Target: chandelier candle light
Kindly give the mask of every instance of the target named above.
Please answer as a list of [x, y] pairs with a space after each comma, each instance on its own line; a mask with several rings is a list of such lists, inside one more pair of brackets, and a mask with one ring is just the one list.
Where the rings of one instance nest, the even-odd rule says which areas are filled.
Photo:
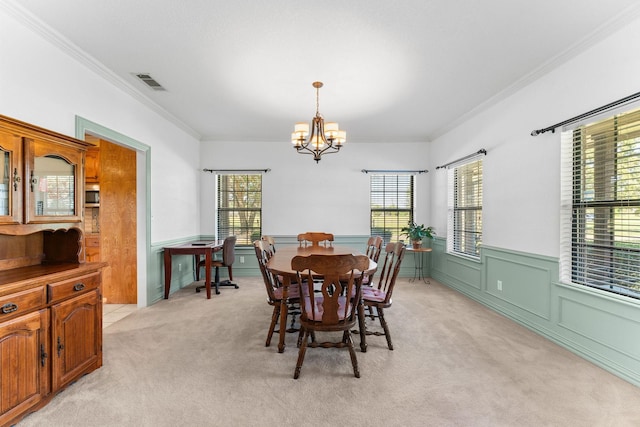
[[340, 130], [337, 122], [328, 122], [325, 124], [324, 119], [319, 112], [319, 89], [323, 86], [323, 82], [314, 82], [312, 87], [316, 88], [316, 114], [312, 121], [311, 132], [309, 136], [309, 124], [304, 122], [296, 123], [291, 138], [295, 149], [302, 154], [312, 154], [316, 162], [320, 161], [322, 154], [328, 154], [338, 152], [342, 146], [346, 141], [346, 131]]

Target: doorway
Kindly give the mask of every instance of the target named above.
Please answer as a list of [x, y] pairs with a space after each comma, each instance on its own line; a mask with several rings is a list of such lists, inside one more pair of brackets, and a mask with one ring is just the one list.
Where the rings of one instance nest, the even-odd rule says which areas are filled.
[[131, 232], [129, 238], [135, 237], [136, 257], [133, 263], [128, 266], [135, 265], [135, 281], [137, 290], [136, 295], [137, 306], [140, 308], [148, 305], [147, 279], [148, 275], [148, 263], [150, 248], [150, 179], [149, 175], [150, 163], [150, 146], [145, 144], [98, 124], [76, 115], [76, 135], [78, 139], [94, 138], [114, 144], [122, 148], [127, 149], [135, 154], [135, 180], [135, 195], [130, 196], [128, 200], [135, 202], [135, 212], [136, 224], [135, 231]]
[[85, 174], [87, 188], [93, 188], [100, 196], [85, 208], [85, 230], [87, 254], [87, 261], [100, 261], [108, 263], [102, 273], [102, 282], [103, 302], [109, 304], [137, 304], [137, 287], [136, 188], [136, 155], [134, 150], [87, 134], [84, 139], [94, 145], [88, 151]]

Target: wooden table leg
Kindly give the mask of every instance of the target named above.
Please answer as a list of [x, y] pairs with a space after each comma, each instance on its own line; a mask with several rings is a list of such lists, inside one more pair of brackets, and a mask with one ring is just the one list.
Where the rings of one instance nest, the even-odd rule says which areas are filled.
[[207, 299], [211, 299], [211, 268], [212, 256], [212, 252], [213, 251], [209, 250], [205, 252], [205, 285], [206, 289]]
[[196, 281], [199, 281], [200, 279], [200, 270], [199, 266], [200, 260], [200, 255], [198, 254], [194, 254], [195, 268], [195, 273]]
[[365, 308], [362, 297], [357, 307], [358, 315], [359, 331], [361, 352], [367, 352], [366, 333], [366, 328], [365, 321], [366, 323], [365, 314]]
[[164, 252], [164, 264], [165, 274], [164, 295], [164, 299], [168, 299], [170, 290], [171, 276], [171, 268], [172, 270], [171, 261], [171, 251], [165, 247]]

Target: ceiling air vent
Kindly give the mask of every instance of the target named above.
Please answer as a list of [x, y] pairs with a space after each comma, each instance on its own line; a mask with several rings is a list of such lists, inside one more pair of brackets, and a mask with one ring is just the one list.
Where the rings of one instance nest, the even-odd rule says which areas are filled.
[[166, 89], [159, 84], [150, 74], [144, 73], [139, 73], [141, 74], [136, 74], [134, 75], [138, 78], [147, 85], [147, 86], [156, 91], [166, 91]]

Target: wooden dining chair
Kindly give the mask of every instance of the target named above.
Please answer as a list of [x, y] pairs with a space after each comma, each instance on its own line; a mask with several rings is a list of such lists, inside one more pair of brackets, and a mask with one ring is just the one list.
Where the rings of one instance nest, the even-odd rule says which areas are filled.
[[305, 233], [298, 234], [297, 239], [301, 247], [312, 246], [321, 246], [319, 245], [328, 246], [332, 246], [334, 240], [334, 236], [332, 233], [318, 232], [307, 232]]
[[275, 240], [276, 239], [271, 236], [263, 235], [262, 237], [261, 235], [261, 240], [267, 243], [269, 252], [269, 257], [276, 253], [276, 244]]
[[[383, 241], [382, 237], [378, 236], [372, 236], [368, 238], [365, 250], [365, 254], [373, 261], [376, 263], [378, 262], [381, 252]], [[363, 285], [368, 285], [372, 281], [375, 271], [371, 274], [363, 277]]]
[[[377, 281], [372, 281], [369, 286], [362, 286], [362, 303], [359, 307], [358, 314], [359, 332], [361, 340], [360, 346], [362, 352], [366, 352], [367, 348], [366, 336], [371, 335], [380, 336], [384, 335], [386, 337], [388, 348], [393, 351], [393, 347], [389, 330], [388, 325], [384, 316], [384, 310], [392, 306], [392, 295], [405, 252], [405, 245], [401, 242], [387, 244], [385, 251], [384, 263], [380, 273], [380, 277]], [[369, 310], [369, 317], [373, 320], [378, 319], [384, 332], [371, 331], [366, 328], [366, 323], [365, 308]]]
[[[357, 310], [360, 299], [362, 275], [356, 273], [367, 270], [370, 260], [364, 255], [310, 255], [294, 257], [291, 262], [291, 269], [298, 272], [298, 283], [302, 284], [300, 288], [300, 300], [301, 308], [300, 321], [302, 337], [299, 348], [298, 358], [294, 374], [295, 379], [299, 378], [307, 347], [340, 348], [348, 347], [355, 377], [359, 378], [360, 374], [350, 331], [357, 321], [358, 317]], [[317, 332], [342, 332], [342, 340], [336, 341], [318, 343], [315, 338]], [[314, 292], [314, 287], [319, 285], [313, 281], [319, 276], [322, 278], [319, 287], [319, 292]]]
[[[219, 288], [221, 286], [231, 286], [238, 290], [239, 286], [233, 282], [232, 284], [233, 278], [232, 266], [235, 260], [235, 246], [237, 238], [235, 235], [225, 238], [222, 249], [222, 256], [213, 260], [212, 261], [211, 265], [215, 270], [214, 281], [215, 291], [216, 295], [220, 293]], [[219, 269], [222, 267], [227, 267], [229, 278], [228, 280], [220, 281]], [[201, 260], [196, 268], [196, 280], [199, 281], [199, 275], [200, 268], [205, 267], [205, 260]], [[205, 285], [196, 287], [196, 292], [200, 292], [200, 290], [206, 287]]]
[[[268, 269], [267, 264], [269, 257], [270, 248], [268, 243], [263, 240], [257, 240], [253, 242], [259, 267], [266, 287], [267, 295], [267, 303], [273, 307], [273, 311], [265, 346], [269, 347], [276, 326], [280, 317], [283, 298], [283, 288], [275, 275]], [[292, 317], [292, 326], [285, 332], [299, 332], [299, 330], [294, 328], [295, 320], [295, 316], [299, 314], [299, 288], [298, 284], [291, 284], [288, 290], [288, 300], [284, 302], [287, 304], [287, 315]]]

